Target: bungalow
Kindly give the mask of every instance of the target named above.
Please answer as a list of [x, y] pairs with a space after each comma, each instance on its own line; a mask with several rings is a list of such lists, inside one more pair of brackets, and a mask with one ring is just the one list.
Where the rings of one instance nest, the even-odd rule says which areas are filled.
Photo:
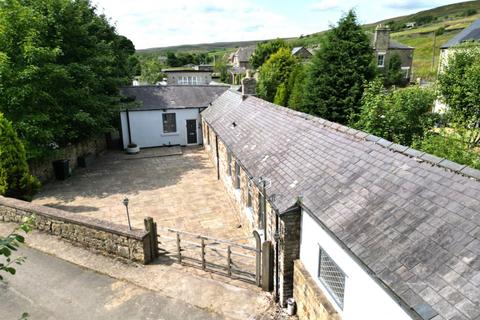
[[212, 71], [201, 68], [176, 68], [172, 69], [163, 69], [162, 72], [166, 74], [167, 78], [167, 85], [209, 85], [212, 80]]
[[206, 149], [234, 203], [243, 225], [260, 231], [264, 240], [272, 241], [274, 249], [274, 291], [282, 306], [288, 298], [294, 297], [300, 319], [367, 319], [371, 320], [442, 319], [479, 319], [480, 313], [480, 171], [319, 118], [278, 106], [255, 97], [251, 91], [253, 79], [244, 79], [243, 93], [229, 90], [213, 101], [211, 106], [202, 112], [202, 126]]
[[203, 142], [200, 126], [200, 112], [204, 109], [215, 99], [227, 90], [229, 86], [190, 86], [183, 85], [179, 86], [133, 86], [121, 88], [121, 94], [141, 104], [138, 108], [126, 109], [120, 113], [122, 137], [124, 149], [130, 143], [136, 143], [140, 148], [170, 145], [189, 145], [202, 144]]

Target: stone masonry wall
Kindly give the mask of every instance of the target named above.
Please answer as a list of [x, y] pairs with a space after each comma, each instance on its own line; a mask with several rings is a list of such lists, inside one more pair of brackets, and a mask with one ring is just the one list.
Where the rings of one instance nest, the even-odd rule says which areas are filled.
[[[239, 220], [242, 225], [249, 228], [249, 232], [259, 228], [260, 190], [256, 183], [250, 183], [252, 198], [252, 206], [247, 208], [248, 188], [248, 181], [252, 178], [244, 168], [240, 167], [241, 184], [239, 189], [234, 189], [235, 169], [235, 155], [231, 153], [231, 175], [228, 174], [228, 149], [219, 137], [218, 142], [218, 152], [220, 161], [220, 178], [223, 182], [229, 195], [233, 202]], [[279, 256], [278, 283], [274, 285], [279, 288], [279, 299], [282, 306], [286, 305], [286, 299], [293, 296], [293, 261], [299, 258], [300, 222], [300, 213], [293, 212], [279, 218], [279, 231], [278, 256]], [[276, 214], [269, 202], [267, 200], [266, 211], [266, 220], [265, 235], [266, 239], [272, 242], [274, 250], [276, 250], [275, 230], [276, 226]], [[204, 146], [211, 160], [215, 167], [217, 166], [216, 151], [216, 135], [212, 128], [203, 120], [202, 126], [204, 137], [210, 135], [209, 144], [206, 138]], [[275, 282], [278, 277], [274, 275]]]
[[294, 268], [294, 287], [293, 296], [297, 305], [297, 314], [300, 320], [340, 320], [341, 318], [332, 305], [330, 304], [325, 296], [318, 287], [310, 275], [306, 270], [300, 260], [296, 260]]
[[31, 204], [31, 203], [15, 199], [2, 197], [0, 195], [0, 222], [21, 222], [24, 217], [35, 214], [35, 228], [40, 231], [55, 235], [72, 243], [103, 254], [113, 256], [146, 264], [151, 261], [150, 252], [150, 239], [148, 232], [136, 229], [130, 230], [125, 226], [110, 223], [100, 220], [53, 208]]
[[84, 155], [89, 154], [97, 155], [107, 149], [107, 145], [105, 136], [101, 136], [95, 137], [77, 144], [66, 147], [57, 151], [55, 156], [39, 162], [33, 162], [29, 163], [31, 174], [36, 177], [42, 182], [46, 182], [55, 178], [52, 161], [59, 159], [69, 159], [70, 168], [73, 170], [78, 167], [77, 158]]

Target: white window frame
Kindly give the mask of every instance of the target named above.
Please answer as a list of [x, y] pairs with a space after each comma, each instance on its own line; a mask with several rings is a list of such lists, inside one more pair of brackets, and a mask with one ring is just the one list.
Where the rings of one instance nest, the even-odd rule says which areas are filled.
[[[344, 307], [345, 295], [345, 287], [347, 276], [327, 251], [318, 243], [318, 257], [317, 262], [318, 260], [317, 271], [317, 277], [321, 285], [325, 290], [331, 298], [342, 311]], [[322, 254], [328, 257], [336, 268], [338, 272], [343, 275], [343, 290], [342, 297], [337, 296], [337, 295], [327, 282], [322, 278], [321, 267], [321, 262]]]
[[[377, 67], [381, 67], [381, 68], [385, 67], [385, 61], [386, 53], [384, 52], [379, 52], [377, 55]], [[380, 58], [381, 56], [382, 58], [382, 64], [379, 64]]]

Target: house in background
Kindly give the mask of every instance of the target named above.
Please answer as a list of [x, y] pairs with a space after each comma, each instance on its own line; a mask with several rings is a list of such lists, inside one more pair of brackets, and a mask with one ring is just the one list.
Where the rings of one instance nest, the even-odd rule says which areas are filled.
[[229, 90], [216, 99], [202, 114], [205, 147], [217, 170], [217, 174], [231, 197], [242, 225], [259, 231], [265, 241], [271, 241], [274, 248], [274, 291], [282, 306], [288, 298], [295, 297], [299, 319], [368, 320], [440, 320], [455, 319], [478, 320], [480, 313], [480, 171], [319, 118], [275, 105], [250, 95], [249, 88], [254, 88], [250, 81], [241, 93]]
[[458, 49], [456, 46], [467, 43], [472, 43], [472, 45], [480, 45], [480, 19], [478, 19], [446, 43], [440, 47], [439, 73], [443, 71], [443, 70], [447, 64], [449, 56]]
[[372, 46], [375, 52], [377, 64], [377, 66], [383, 73], [387, 70], [390, 59], [394, 55], [398, 55], [402, 61], [401, 67], [405, 75], [405, 78], [409, 80], [411, 77], [411, 73], [412, 69], [414, 48], [400, 43], [391, 39], [390, 36], [390, 28], [387, 26], [378, 25], [372, 39]]
[[183, 85], [179, 86], [170, 86], [134, 86], [121, 88], [122, 95], [138, 102], [140, 107], [133, 109], [126, 109], [120, 113], [122, 137], [124, 149], [130, 143], [136, 143], [140, 148], [173, 145], [192, 145], [203, 144], [202, 131], [200, 127], [200, 112], [230, 87], [226, 86], [202, 86], [198, 85], [192, 86]]
[[236, 50], [230, 57], [230, 61], [228, 61], [232, 64], [233, 68], [251, 69], [250, 58], [255, 50], [255, 46], [250, 46], [246, 47], [241, 47]]
[[212, 73], [209, 69], [201, 68], [175, 68], [171, 69], [163, 69], [162, 72], [166, 74], [167, 78], [167, 85], [186, 85], [190, 86], [195, 85], [209, 85], [212, 80]]
[[300, 47], [294, 47], [291, 52], [292, 55], [301, 59], [302, 59], [306, 60], [311, 58], [312, 57], [312, 53], [306, 48], [302, 46]]

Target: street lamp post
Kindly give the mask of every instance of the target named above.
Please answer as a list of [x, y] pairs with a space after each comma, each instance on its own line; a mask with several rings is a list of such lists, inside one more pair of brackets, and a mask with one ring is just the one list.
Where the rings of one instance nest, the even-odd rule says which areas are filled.
[[129, 230], [132, 230], [130, 221], [129, 212], [128, 208], [129, 200], [130, 199], [126, 198], [123, 200], [123, 204], [124, 204], [126, 208], [127, 218], [128, 222]]

